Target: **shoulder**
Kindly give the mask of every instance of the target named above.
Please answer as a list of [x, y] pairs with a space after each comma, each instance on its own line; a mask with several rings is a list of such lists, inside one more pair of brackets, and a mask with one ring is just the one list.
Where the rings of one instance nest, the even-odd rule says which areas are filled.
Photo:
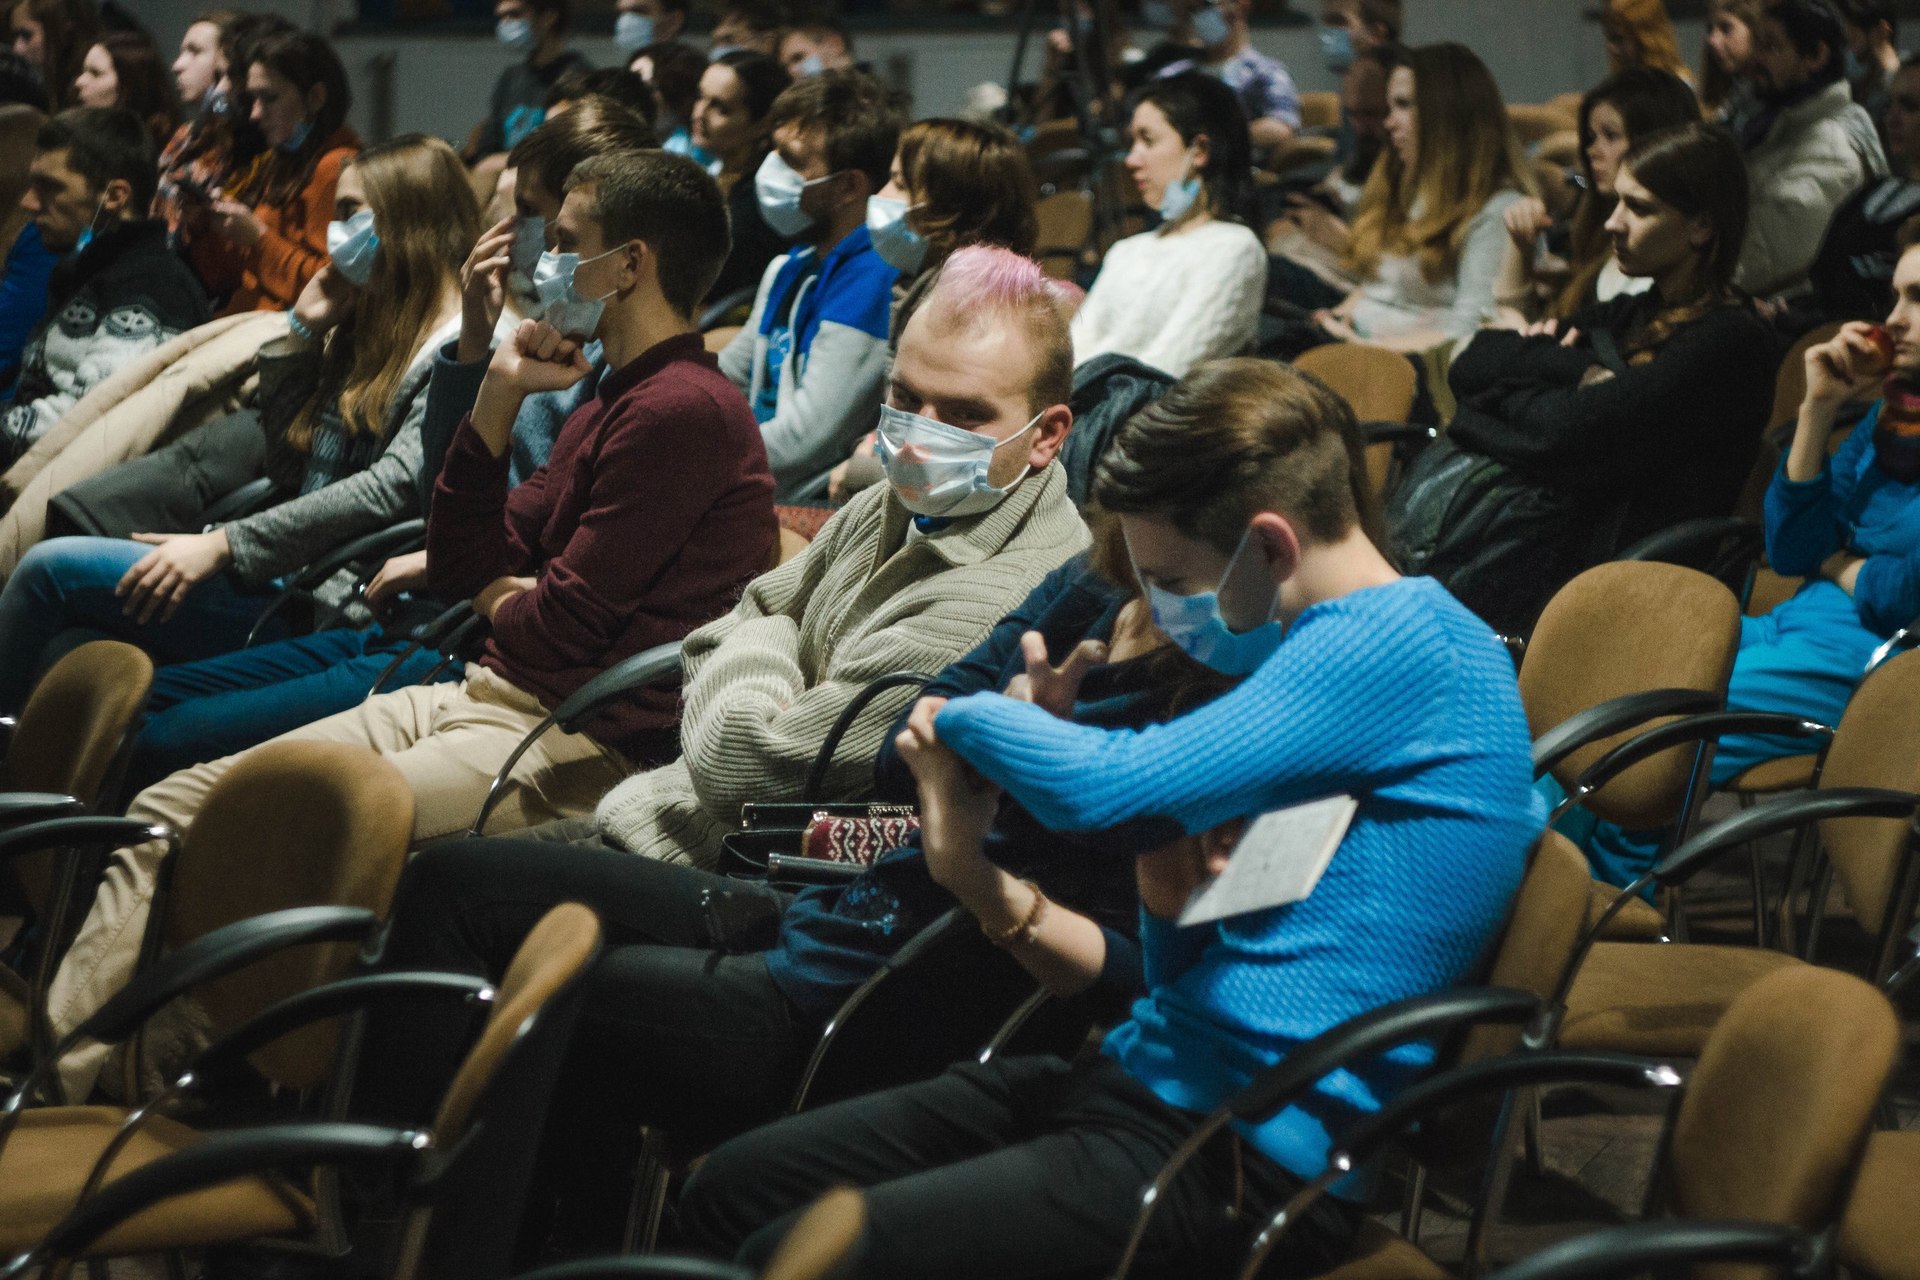
[[1493, 194], [1472, 217], [1470, 231], [1476, 231], [1489, 224], [1497, 225], [1504, 236], [1504, 220], [1507, 210], [1522, 197], [1522, 192], [1513, 188], [1507, 188]]
[[887, 264], [869, 247], [848, 256], [830, 278], [822, 281], [818, 315], [821, 321], [842, 324], [884, 341], [889, 331], [894, 285], [899, 273]]
[[1263, 264], [1268, 256], [1264, 245], [1254, 231], [1242, 223], [1215, 218], [1191, 233], [1196, 241], [1196, 247], [1204, 247], [1208, 254], [1241, 259], [1259, 259]]

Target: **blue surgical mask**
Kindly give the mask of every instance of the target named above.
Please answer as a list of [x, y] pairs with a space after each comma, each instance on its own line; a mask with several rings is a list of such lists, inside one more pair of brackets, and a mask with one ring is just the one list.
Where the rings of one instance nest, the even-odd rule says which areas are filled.
[[329, 223], [326, 236], [329, 257], [337, 270], [354, 286], [365, 287], [371, 277], [380, 241], [375, 229], [373, 213], [370, 208], [363, 208], [345, 221], [336, 220]]
[[1212, 48], [1224, 45], [1231, 36], [1231, 27], [1227, 18], [1218, 8], [1210, 6], [1195, 11], [1190, 20], [1190, 31], [1203, 47]]
[[905, 201], [876, 195], [868, 198], [866, 219], [869, 234], [876, 252], [886, 264], [906, 276], [917, 275], [924, 261], [928, 247], [925, 238], [908, 227], [905, 218], [910, 209]]
[[1201, 180], [1193, 172], [1192, 156], [1189, 151], [1182, 178], [1167, 185], [1157, 206], [1157, 211], [1165, 224], [1172, 224], [1186, 214], [1199, 198], [1202, 190]]
[[826, 69], [824, 62], [818, 53], [811, 53], [804, 56], [796, 70], [798, 78], [807, 78], [822, 74]]
[[226, 89], [216, 83], [204, 95], [201, 104], [201, 113], [208, 116], [225, 116], [230, 110], [230, 99]]
[[[1134, 571], [1145, 593], [1154, 623], [1180, 651], [1221, 674], [1236, 677], [1250, 675], [1270, 657], [1284, 638], [1286, 628], [1274, 617], [1278, 610], [1279, 588], [1275, 585], [1265, 621], [1242, 633], [1231, 630], [1220, 613], [1218, 590], [1183, 595], [1157, 586], [1140, 573], [1136, 562]], [[1221, 585], [1230, 580], [1251, 536], [1251, 525], [1243, 535], [1221, 577]]]
[[729, 54], [742, 51], [742, 47], [737, 45], [724, 43], [711, 46], [708, 57], [710, 62], [717, 61]]
[[573, 282], [578, 267], [611, 255], [626, 247], [622, 244], [584, 261], [577, 254], [543, 251], [531, 277], [541, 305], [541, 319], [565, 337], [583, 342], [592, 338], [596, 333], [606, 302], [618, 289], [593, 298], [581, 296]]
[[1346, 27], [1323, 25], [1318, 30], [1319, 45], [1325, 66], [1334, 73], [1344, 73], [1352, 66], [1355, 55], [1350, 31]]
[[622, 52], [631, 55], [655, 43], [654, 24], [652, 17], [639, 13], [623, 12], [616, 16], [613, 31], [613, 39]]
[[496, 37], [499, 43], [516, 52], [530, 52], [535, 48], [537, 41], [532, 24], [528, 19], [501, 19], [496, 26]]
[[[882, 464], [895, 494], [910, 511], [924, 516], [958, 518], [991, 510], [1026, 476], [1027, 468], [1006, 487], [994, 487], [987, 478], [995, 451], [1028, 433], [1045, 413], [1037, 414], [1021, 430], [1000, 441], [883, 404], [875, 437], [875, 456]], [[917, 456], [913, 461], [901, 456], [910, 445]]]
[[807, 188], [835, 176], [830, 174], [810, 181], [802, 177], [775, 151], [770, 151], [755, 174], [755, 188], [763, 216], [770, 227], [780, 235], [791, 238], [802, 234], [814, 225], [815, 218], [802, 208], [802, 197]]
[[277, 149], [285, 154], [295, 154], [302, 148], [311, 136], [313, 125], [311, 120], [302, 119], [295, 126], [287, 138], [279, 144]]

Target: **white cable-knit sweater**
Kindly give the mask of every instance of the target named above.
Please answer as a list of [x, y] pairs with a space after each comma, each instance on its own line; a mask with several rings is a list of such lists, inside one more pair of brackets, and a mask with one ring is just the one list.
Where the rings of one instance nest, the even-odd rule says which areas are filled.
[[1123, 239], [1108, 249], [1098, 276], [1070, 326], [1076, 366], [1107, 352], [1125, 354], [1179, 378], [1200, 361], [1244, 353], [1252, 347], [1266, 285], [1267, 253], [1253, 232], [1241, 224], [1211, 220], [1166, 233], [1150, 232]]

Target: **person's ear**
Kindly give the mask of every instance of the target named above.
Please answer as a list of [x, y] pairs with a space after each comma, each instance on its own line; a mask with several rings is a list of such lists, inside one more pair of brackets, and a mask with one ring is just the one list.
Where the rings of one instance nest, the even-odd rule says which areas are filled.
[[1204, 171], [1207, 167], [1211, 151], [1210, 137], [1204, 133], [1198, 133], [1194, 137], [1190, 145], [1193, 158], [1193, 168], [1195, 172]]
[[1695, 249], [1703, 249], [1711, 245], [1715, 237], [1714, 227], [1709, 218], [1704, 215], [1698, 215], [1690, 220], [1688, 235], [1689, 242]]
[[316, 83], [304, 94], [304, 101], [306, 108], [306, 115], [308, 119], [316, 119], [328, 102], [328, 90], [325, 83]]
[[1250, 527], [1265, 553], [1273, 582], [1278, 586], [1293, 577], [1299, 566], [1302, 555], [1302, 541], [1291, 521], [1278, 513], [1262, 512], [1254, 518]]
[[1042, 470], [1052, 461], [1063, 445], [1071, 428], [1073, 417], [1071, 408], [1063, 403], [1047, 407], [1034, 427], [1032, 444], [1027, 463], [1036, 472]]
[[1208, 877], [1217, 876], [1226, 869], [1233, 851], [1244, 834], [1247, 824], [1244, 819], [1236, 819], [1221, 824], [1199, 835], [1199, 851], [1203, 870]]
[[100, 205], [102, 210], [111, 215], [117, 215], [130, 206], [132, 201], [132, 186], [126, 179], [117, 178], [109, 181], [103, 190]]

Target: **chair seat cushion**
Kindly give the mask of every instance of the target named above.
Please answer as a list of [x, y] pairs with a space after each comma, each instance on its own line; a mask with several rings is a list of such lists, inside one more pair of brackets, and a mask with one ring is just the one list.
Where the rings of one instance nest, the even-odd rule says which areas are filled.
[[1732, 1001], [1767, 973], [1804, 962], [1786, 954], [1762, 949], [1698, 944], [1601, 942], [1591, 950], [1569, 993], [1567, 1013], [1559, 1033], [1559, 1044], [1567, 1049], [1606, 1050], [1661, 1056], [1698, 1056], [1712, 1028]]
[[[58, 1107], [28, 1111], [0, 1155], [0, 1255], [11, 1255], [37, 1244], [71, 1209], [91, 1170], [128, 1113], [118, 1107]], [[163, 1202], [110, 1232], [90, 1252], [99, 1256], [134, 1254], [302, 1232], [313, 1223], [313, 1205], [306, 1197], [269, 1179], [243, 1179]], [[149, 1119], [115, 1159], [109, 1179], [185, 1149], [200, 1140], [195, 1130], [163, 1116]]]
[[1729, 781], [1723, 789], [1730, 792], [1749, 794], [1769, 794], [1806, 789], [1813, 786], [1818, 757], [1812, 753], [1764, 761], [1749, 768]]
[[1920, 1280], [1920, 1251], [1913, 1231], [1917, 1190], [1920, 1186], [1920, 1131], [1878, 1132], [1871, 1136], [1840, 1230], [1839, 1256], [1849, 1269], [1877, 1280]]
[[1350, 1259], [1315, 1280], [1450, 1280], [1449, 1272], [1429, 1258], [1420, 1248], [1375, 1222], [1368, 1220], [1362, 1224], [1356, 1238], [1356, 1251]]
[[[1601, 937], [1608, 940], [1655, 941], [1667, 934], [1667, 919], [1660, 909], [1638, 896], [1628, 900], [1608, 924]], [[1590, 890], [1585, 928], [1591, 928], [1621, 891], [1618, 887], [1596, 880]]]

